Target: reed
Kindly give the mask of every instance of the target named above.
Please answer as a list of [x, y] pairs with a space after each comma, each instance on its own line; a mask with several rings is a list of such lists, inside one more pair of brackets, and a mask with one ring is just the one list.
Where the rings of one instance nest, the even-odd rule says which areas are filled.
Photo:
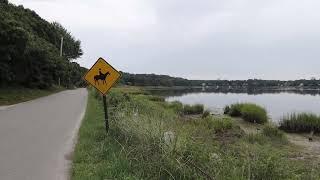
[[280, 122], [280, 129], [281, 129], [288, 132], [303, 132], [308, 133], [312, 132], [319, 133], [320, 131], [320, 117], [312, 113], [293, 113], [282, 117], [282, 118]]

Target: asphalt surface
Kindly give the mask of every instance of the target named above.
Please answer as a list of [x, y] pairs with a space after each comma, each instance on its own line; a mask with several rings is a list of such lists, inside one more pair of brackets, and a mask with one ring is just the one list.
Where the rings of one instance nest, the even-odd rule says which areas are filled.
[[84, 114], [87, 102], [87, 89], [77, 89], [75, 90], [69, 90], [27, 102], [7, 107], [0, 108], [0, 180], [63, 180], [68, 178], [71, 161], [71, 157], [77, 132]]

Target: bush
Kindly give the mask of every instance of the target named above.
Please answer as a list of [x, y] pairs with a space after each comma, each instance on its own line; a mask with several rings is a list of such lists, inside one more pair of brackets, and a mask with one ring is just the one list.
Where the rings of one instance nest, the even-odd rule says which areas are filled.
[[280, 124], [280, 129], [281, 129], [288, 132], [304, 132], [309, 133], [312, 131], [316, 132], [320, 132], [320, 117], [314, 114], [310, 113], [298, 113], [300, 114], [293, 113], [293, 114], [285, 116], [281, 119]]
[[267, 114], [265, 109], [257, 105], [253, 104], [244, 104], [242, 108], [241, 109], [242, 118], [246, 121], [251, 122], [262, 124], [268, 121], [268, 119]]
[[195, 104], [197, 105], [184, 105], [183, 111], [185, 115], [190, 115], [203, 114], [204, 108], [204, 106], [200, 104]]
[[265, 109], [262, 107], [255, 104], [249, 103], [238, 103], [236, 104], [232, 104], [228, 111], [227, 105], [225, 108], [225, 112], [227, 111], [230, 116], [235, 117], [239, 117], [241, 116], [245, 121], [258, 123], [262, 124], [268, 121], [267, 113]]
[[210, 111], [209, 110], [205, 110], [202, 115], [202, 119], [206, 118], [210, 116]]
[[230, 111], [230, 107], [229, 106], [225, 106], [224, 110], [224, 114], [229, 114]]
[[242, 115], [241, 112], [241, 108], [242, 108], [244, 104], [236, 103], [238, 104], [233, 104], [230, 106], [229, 115], [235, 117], [240, 117]]

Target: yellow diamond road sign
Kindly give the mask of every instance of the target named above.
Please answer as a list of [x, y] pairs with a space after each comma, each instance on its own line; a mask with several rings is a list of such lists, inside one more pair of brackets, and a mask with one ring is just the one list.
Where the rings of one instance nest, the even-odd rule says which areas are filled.
[[90, 69], [84, 77], [84, 79], [98, 90], [104, 95], [109, 91], [112, 86], [116, 83], [121, 76], [121, 73], [119, 72], [109, 64], [102, 58], [99, 58], [96, 62]]

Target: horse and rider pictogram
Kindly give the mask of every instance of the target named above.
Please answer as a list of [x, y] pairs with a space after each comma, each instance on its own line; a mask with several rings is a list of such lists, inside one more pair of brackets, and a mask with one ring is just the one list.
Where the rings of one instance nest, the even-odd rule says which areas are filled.
[[100, 85], [99, 84], [99, 80], [103, 81], [102, 82], [102, 84], [107, 84], [106, 79], [110, 74], [111, 73], [107, 72], [105, 74], [101, 72], [101, 68], [99, 68], [99, 74], [94, 76], [95, 85], [96, 84]]

